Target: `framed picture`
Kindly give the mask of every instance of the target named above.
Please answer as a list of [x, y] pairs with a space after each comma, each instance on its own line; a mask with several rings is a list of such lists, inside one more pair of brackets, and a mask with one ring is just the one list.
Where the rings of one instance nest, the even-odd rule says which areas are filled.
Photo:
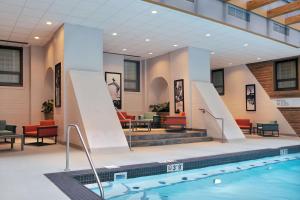
[[121, 109], [122, 107], [122, 77], [121, 73], [111, 72], [105, 72], [105, 80], [107, 84], [109, 92], [113, 101], [114, 106], [118, 109]]
[[256, 91], [255, 84], [249, 84], [251, 85], [246, 85], [246, 111], [256, 111]]
[[178, 79], [180, 80], [174, 80], [174, 95], [175, 109], [175, 113], [185, 112], [184, 111], [184, 80], [182, 79]]
[[61, 63], [59, 63], [55, 65], [55, 107], [61, 107]]

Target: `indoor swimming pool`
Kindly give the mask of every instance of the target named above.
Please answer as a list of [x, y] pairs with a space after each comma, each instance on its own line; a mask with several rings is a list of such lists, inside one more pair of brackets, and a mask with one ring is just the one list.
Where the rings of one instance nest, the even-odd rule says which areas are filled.
[[[128, 179], [123, 179], [115, 181], [103, 183], [105, 194], [105, 199], [114, 200], [176, 200], [181, 199], [196, 200], [200, 199], [211, 200], [219, 199], [226, 200], [270, 200], [300, 200], [300, 153], [296, 154], [292, 154], [234, 163], [192, 170], [182, 171], [181, 167], [176, 166], [178, 172], [169, 173], [160, 175], [150, 176]], [[85, 185], [94, 192], [100, 193], [95, 184]]]

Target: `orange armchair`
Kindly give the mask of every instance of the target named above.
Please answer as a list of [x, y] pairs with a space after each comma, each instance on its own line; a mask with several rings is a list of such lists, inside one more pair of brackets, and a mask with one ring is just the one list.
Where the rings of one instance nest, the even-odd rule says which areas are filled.
[[[54, 137], [55, 145], [57, 142], [57, 134], [58, 126], [56, 125], [54, 120], [42, 120], [39, 125], [31, 125], [23, 126], [24, 142], [25, 144], [25, 138], [28, 137], [35, 138], [37, 139], [36, 144], [39, 145], [43, 145], [43, 138], [45, 138]], [[40, 144], [39, 140], [41, 137], [42, 141]]]
[[123, 127], [125, 127], [127, 123], [128, 123], [133, 120], [135, 120], [135, 116], [129, 115], [128, 116], [127, 112], [119, 112], [118, 110], [117, 114], [120, 122]]

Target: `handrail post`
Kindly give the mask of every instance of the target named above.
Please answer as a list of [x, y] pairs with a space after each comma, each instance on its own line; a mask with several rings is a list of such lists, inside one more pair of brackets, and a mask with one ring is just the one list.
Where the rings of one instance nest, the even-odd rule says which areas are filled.
[[217, 120], [221, 120], [221, 135], [222, 133], [221, 143], [224, 143], [224, 118], [220, 118], [216, 117], [211, 113], [205, 109], [201, 108], [199, 110], [203, 112], [204, 115], [206, 112], [215, 119]]
[[92, 169], [93, 173], [95, 176], [96, 180], [99, 190], [100, 194], [102, 199], [104, 199], [104, 191], [100, 180], [96, 170], [94, 166], [94, 164], [90, 155], [86, 145], [84, 141], [80, 130], [78, 126], [79, 125], [73, 124], [69, 124], [67, 129], [66, 142], [66, 166], [65, 171], [70, 171], [69, 167], [69, 163], [70, 145], [70, 131], [72, 127], [75, 128], [82, 144], [87, 157], [90, 165]]

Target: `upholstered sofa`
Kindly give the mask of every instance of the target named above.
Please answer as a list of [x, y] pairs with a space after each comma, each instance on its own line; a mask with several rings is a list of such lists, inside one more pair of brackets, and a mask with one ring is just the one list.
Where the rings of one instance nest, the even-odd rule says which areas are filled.
[[251, 119], [235, 119], [236, 122], [240, 129], [244, 130], [248, 130], [250, 135], [251, 133], [252, 135], [252, 124], [250, 120]]
[[[9, 135], [16, 134], [16, 125], [8, 125], [6, 122], [6, 120], [0, 120], [0, 136]], [[5, 141], [6, 143], [6, 138]]]
[[[54, 137], [54, 141], [55, 145], [57, 142], [57, 138], [58, 126], [56, 125], [54, 120], [42, 120], [39, 125], [31, 125], [23, 126], [24, 142], [25, 142], [26, 137], [36, 138], [36, 144], [38, 145], [42, 145], [44, 144], [43, 139], [45, 138]], [[39, 140], [41, 137], [42, 141], [40, 144]]]
[[266, 133], [271, 133], [272, 136], [275, 136], [279, 137], [279, 126], [277, 122], [278, 121], [272, 121], [268, 123], [257, 123], [257, 134], [259, 135], [266, 136]]

